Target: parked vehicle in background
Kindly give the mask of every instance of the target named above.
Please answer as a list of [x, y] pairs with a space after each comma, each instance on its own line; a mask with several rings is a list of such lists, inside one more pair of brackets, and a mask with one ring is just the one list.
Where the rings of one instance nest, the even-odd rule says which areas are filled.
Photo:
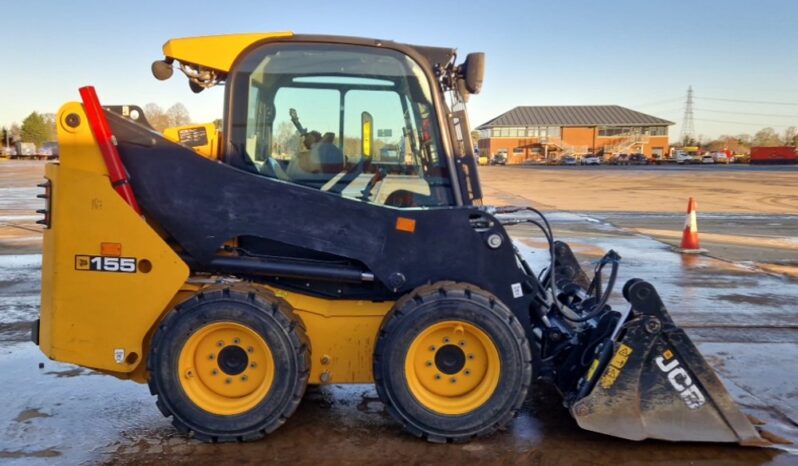
[[506, 152], [502, 152], [500, 151], [493, 155], [493, 156], [490, 161], [490, 165], [506, 165], [507, 161], [507, 154]]
[[[47, 151], [51, 157], [58, 157], [59, 155], [59, 146], [58, 142], [52, 141], [48, 141], [50, 142], [45, 142], [42, 146], [42, 151]], [[41, 150], [40, 153], [42, 153]]]
[[478, 164], [482, 166], [485, 166], [489, 164], [489, 158], [486, 156], [488, 155], [479, 155], [478, 158]]
[[646, 165], [650, 164], [648, 159], [644, 154], [640, 153], [629, 155], [628, 164], [633, 165]]
[[791, 164], [798, 163], [798, 160], [796, 156], [796, 148], [791, 146], [765, 147], [751, 147], [750, 162], [752, 164]]
[[562, 165], [577, 165], [577, 160], [575, 156], [571, 155], [564, 155], [561, 159], [560, 161]]
[[682, 151], [678, 151], [677, 150], [675, 159], [677, 164], [689, 164], [694, 162], [694, 160], [692, 156], [686, 152]]
[[714, 163], [728, 164], [730, 161], [729, 156], [724, 152], [714, 152], [710, 154], [714, 161]]
[[713, 164], [716, 162], [711, 154], [706, 154], [701, 157], [701, 163], [704, 164]]
[[31, 157], [36, 155], [36, 146], [34, 143], [26, 142], [18, 142], [14, 145], [16, 146], [17, 157]]
[[676, 163], [676, 159], [673, 158], [669, 156], [667, 156], [660, 154], [655, 154], [652, 154], [651, 162], [656, 165], [659, 165]]
[[628, 165], [628, 155], [626, 154], [614, 154], [610, 160], [610, 164], [615, 165]]
[[582, 163], [584, 165], [601, 165], [602, 161], [602, 157], [598, 155], [594, 154], [588, 154], [583, 158]]

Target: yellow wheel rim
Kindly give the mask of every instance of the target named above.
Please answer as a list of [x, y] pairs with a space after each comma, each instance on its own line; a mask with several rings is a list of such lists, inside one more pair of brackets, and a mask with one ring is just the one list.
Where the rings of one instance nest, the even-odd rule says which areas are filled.
[[416, 337], [409, 347], [405, 362], [405, 374], [409, 388], [414, 397], [426, 408], [437, 413], [447, 415], [462, 415], [473, 411], [484, 405], [490, 399], [499, 383], [501, 371], [499, 353], [491, 338], [480, 328], [465, 321], [450, 320], [436, 323], [427, 328]]
[[200, 408], [210, 413], [220, 415], [234, 415], [243, 413], [253, 408], [265, 398], [273, 384], [275, 371], [273, 355], [268, 345], [258, 333], [243, 325], [231, 322], [217, 322], [201, 327], [190, 336], [180, 352], [178, 364], [178, 375], [182, 388], [193, 403]]

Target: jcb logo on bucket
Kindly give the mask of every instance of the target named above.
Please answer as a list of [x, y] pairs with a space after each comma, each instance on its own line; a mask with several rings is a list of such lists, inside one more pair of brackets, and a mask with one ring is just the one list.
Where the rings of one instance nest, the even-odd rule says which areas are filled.
[[695, 385], [685, 369], [681, 367], [680, 363], [677, 359], [673, 358], [673, 354], [670, 350], [666, 350], [662, 356], [658, 356], [655, 361], [660, 370], [665, 373], [670, 384], [678, 393], [689, 409], [694, 410], [699, 409], [705, 404], [706, 400], [699, 388]]

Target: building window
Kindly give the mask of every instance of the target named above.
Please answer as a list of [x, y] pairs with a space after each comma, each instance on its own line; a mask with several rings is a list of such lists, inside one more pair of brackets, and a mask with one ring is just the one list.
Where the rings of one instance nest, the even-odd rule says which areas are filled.
[[656, 126], [654, 127], [649, 127], [650, 133], [648, 133], [652, 136], [667, 136], [667, 126]]
[[622, 137], [643, 134], [650, 134], [649, 131], [655, 128], [641, 127], [628, 127], [606, 126], [598, 126], [598, 137]]
[[508, 136], [511, 137], [518, 137], [518, 128], [509, 128], [508, 131]]
[[537, 127], [530, 127], [528, 128], [527, 129], [527, 136], [530, 137], [538, 137], [539, 132]]

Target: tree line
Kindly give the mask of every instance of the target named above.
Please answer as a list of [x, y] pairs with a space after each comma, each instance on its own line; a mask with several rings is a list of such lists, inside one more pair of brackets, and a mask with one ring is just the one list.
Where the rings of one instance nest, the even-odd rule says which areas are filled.
[[[21, 124], [15, 122], [0, 129], [0, 145], [13, 144], [20, 142], [29, 142], [40, 146], [46, 142], [57, 140], [56, 115], [52, 113], [41, 113], [34, 111], [22, 120]], [[188, 111], [182, 103], [176, 103], [165, 110], [156, 103], [149, 103], [143, 108], [146, 119], [153, 128], [161, 133], [165, 128], [191, 124], [191, 119]]]
[[792, 126], [785, 129], [783, 133], [779, 133], [774, 129], [770, 127], [763, 128], [752, 135], [746, 133], [735, 135], [722, 135], [717, 138], [710, 140], [704, 140], [701, 138], [698, 140], [686, 138], [680, 143], [684, 146], [700, 146], [709, 151], [718, 151], [729, 150], [735, 153], [749, 153], [751, 147], [764, 146], [791, 146], [798, 147], [798, 128]]

